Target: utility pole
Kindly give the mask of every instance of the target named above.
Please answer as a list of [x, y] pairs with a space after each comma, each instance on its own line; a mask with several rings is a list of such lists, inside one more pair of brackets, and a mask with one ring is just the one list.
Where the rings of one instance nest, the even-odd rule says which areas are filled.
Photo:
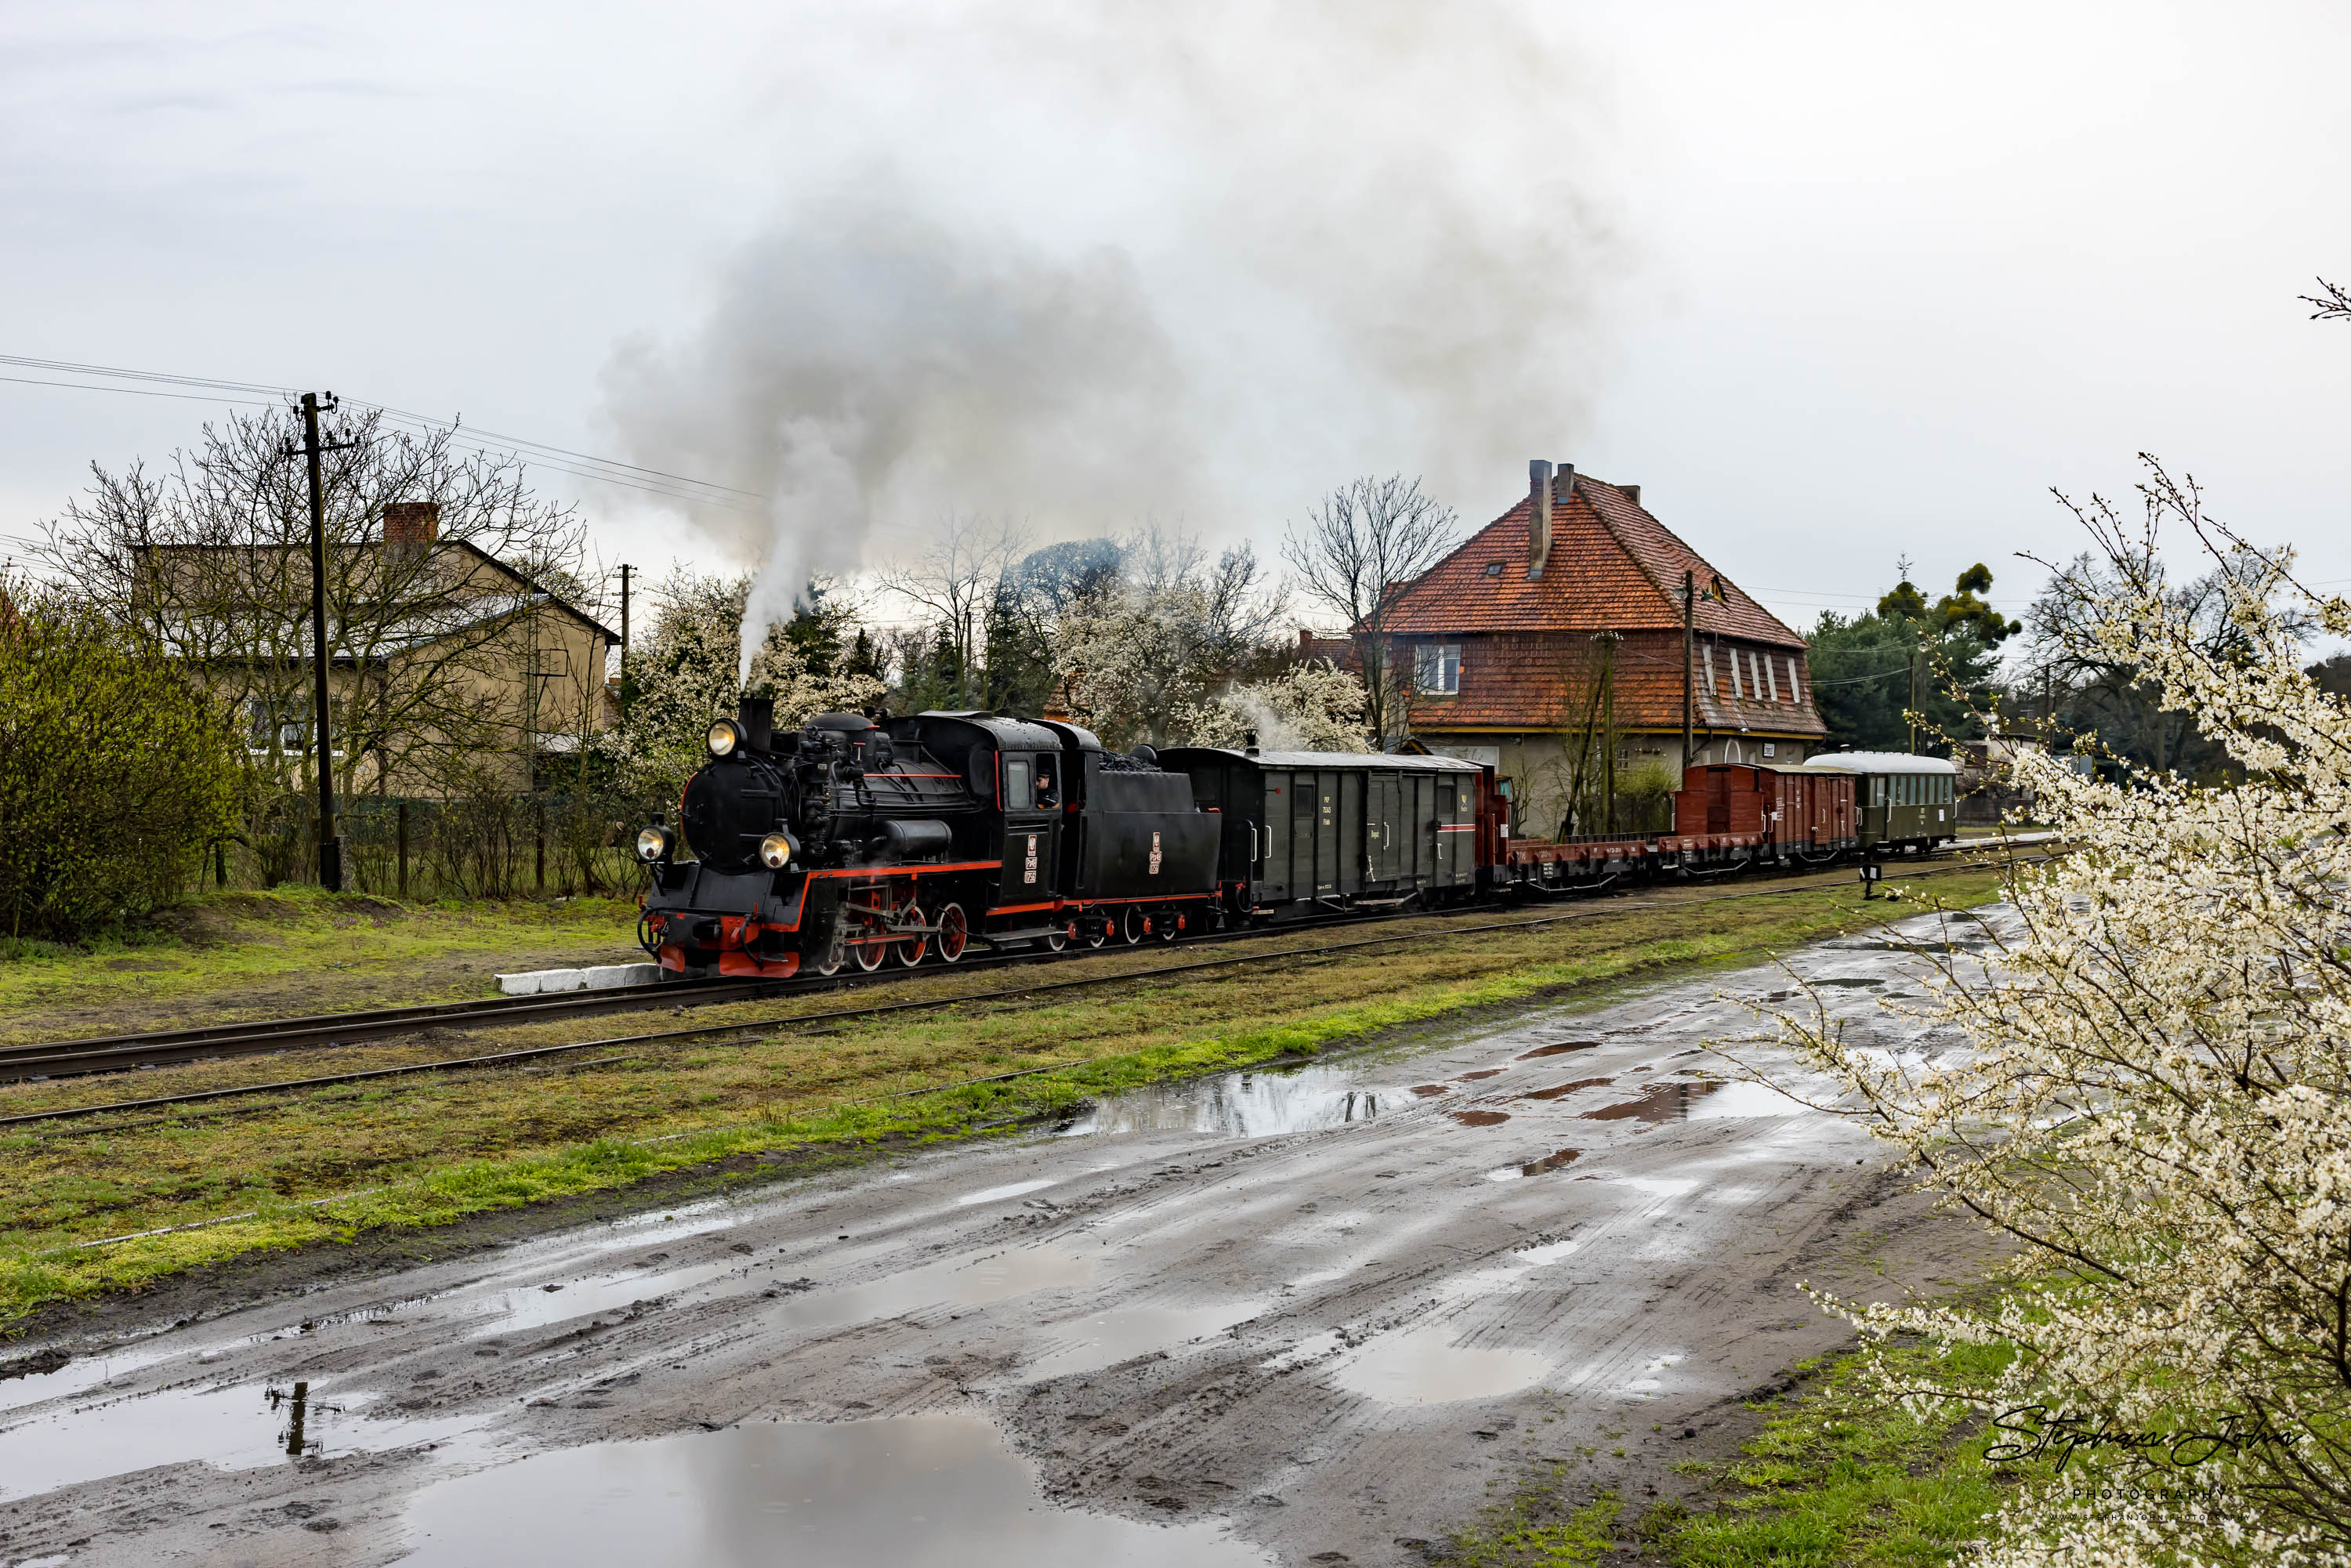
[[1685, 778], [1693, 765], [1694, 708], [1694, 609], [1695, 596], [1694, 570], [1686, 570], [1683, 589], [1684, 609], [1681, 769]]
[[1916, 756], [1918, 750], [1917, 714], [1918, 699], [1918, 674], [1919, 650], [1914, 628], [1914, 645], [1909, 656], [1908, 666], [1908, 712], [1909, 754]]
[[631, 643], [631, 582], [632, 569], [629, 563], [622, 563], [621, 568], [620, 617], [621, 622], [620, 690], [619, 706], [622, 717], [626, 718], [629, 694], [628, 674], [628, 660]]
[[313, 724], [318, 793], [318, 858], [320, 886], [330, 893], [342, 891], [340, 844], [337, 829], [329, 724], [329, 694], [322, 457], [324, 452], [358, 444], [352, 442], [322, 444], [319, 418], [322, 407], [330, 410], [336, 406], [334, 395], [306, 392], [300, 398], [310, 513], [311, 601], [314, 668]]

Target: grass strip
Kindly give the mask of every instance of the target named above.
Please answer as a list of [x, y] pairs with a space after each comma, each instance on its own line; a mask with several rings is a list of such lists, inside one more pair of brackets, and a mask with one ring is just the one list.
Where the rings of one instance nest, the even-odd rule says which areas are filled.
[[[1859, 904], [1843, 886], [1770, 900], [1587, 915], [1527, 932], [1251, 973], [1246, 985], [1199, 974], [1064, 995], [1042, 1005], [1003, 1004], [860, 1019], [740, 1041], [687, 1045], [559, 1075], [443, 1074], [331, 1098], [306, 1096], [236, 1119], [193, 1117], [68, 1136], [19, 1133], [0, 1141], [0, 1324], [51, 1301], [145, 1287], [179, 1271], [251, 1252], [350, 1239], [370, 1228], [424, 1227], [752, 1155], [771, 1165], [955, 1138], [1071, 1113], [1088, 1100], [1147, 1084], [1301, 1057], [1471, 1009], [1495, 1008], [1697, 965], [1753, 962], [1818, 938], [1921, 911], [1920, 903]], [[1942, 879], [1936, 892], [1955, 906], [1997, 896], [1993, 873]], [[75, 1242], [205, 1221], [223, 1222], [60, 1255]], [[234, 1063], [157, 1071], [156, 1086], [198, 1085]], [[877, 1098], [971, 1078], [986, 1079], [912, 1098]], [[318, 1198], [373, 1189], [325, 1206]]]

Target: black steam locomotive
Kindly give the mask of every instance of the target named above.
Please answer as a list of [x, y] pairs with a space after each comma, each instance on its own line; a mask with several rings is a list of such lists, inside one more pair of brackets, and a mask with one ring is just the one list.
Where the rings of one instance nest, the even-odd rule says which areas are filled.
[[670, 972], [778, 977], [959, 959], [975, 941], [992, 946], [1129, 944], [1293, 913], [1451, 903], [1482, 891], [1502, 816], [1490, 769], [1450, 758], [1187, 748], [1160, 758], [1147, 746], [1115, 754], [1075, 724], [939, 711], [878, 724], [856, 714], [820, 714], [795, 732], [774, 733], [769, 702], [750, 698], [708, 730], [709, 761], [687, 782], [679, 814], [689, 861], [667, 824], [645, 828], [637, 847], [652, 875], [638, 936]]
[[959, 958], [976, 938], [990, 945], [1165, 940], [1215, 920], [1218, 819], [1196, 809], [1188, 779], [1159, 769], [1148, 747], [1115, 755], [1080, 727], [969, 713], [929, 713], [881, 725], [853, 714], [820, 714], [797, 731], [775, 733], [768, 700], [745, 698], [737, 717], [717, 721], [707, 733], [710, 759], [686, 784], [679, 813], [690, 862], [665, 824], [645, 829], [637, 846], [652, 874], [639, 938], [673, 972], [778, 977]]

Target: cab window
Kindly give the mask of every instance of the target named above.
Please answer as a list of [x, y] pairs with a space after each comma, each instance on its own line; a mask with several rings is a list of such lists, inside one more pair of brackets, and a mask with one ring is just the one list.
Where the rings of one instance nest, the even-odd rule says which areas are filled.
[[1004, 792], [1003, 810], [1018, 810], [1032, 809], [1034, 803], [1030, 761], [1026, 758], [1007, 758], [1004, 761]]
[[1040, 757], [1035, 763], [1035, 804], [1040, 808], [1052, 808], [1060, 802], [1056, 783], [1054, 760], [1050, 757]]

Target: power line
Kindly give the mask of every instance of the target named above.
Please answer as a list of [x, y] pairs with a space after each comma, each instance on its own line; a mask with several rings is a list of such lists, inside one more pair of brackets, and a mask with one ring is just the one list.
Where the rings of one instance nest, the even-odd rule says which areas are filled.
[[[351, 397], [345, 402], [374, 410], [392, 422], [428, 432], [445, 432], [453, 443], [475, 451], [507, 455], [526, 465], [687, 503], [747, 512], [762, 510], [770, 498], [762, 493], [587, 454], [526, 438], [465, 427], [457, 420], [441, 419]], [[2, 382], [218, 402], [252, 407], [275, 406], [275, 399], [298, 397], [298, 389], [272, 384], [15, 355], [0, 355], [0, 366], [158, 384], [156, 388], [0, 375]], [[162, 386], [207, 389], [215, 393], [267, 393], [272, 401], [158, 390]]]

